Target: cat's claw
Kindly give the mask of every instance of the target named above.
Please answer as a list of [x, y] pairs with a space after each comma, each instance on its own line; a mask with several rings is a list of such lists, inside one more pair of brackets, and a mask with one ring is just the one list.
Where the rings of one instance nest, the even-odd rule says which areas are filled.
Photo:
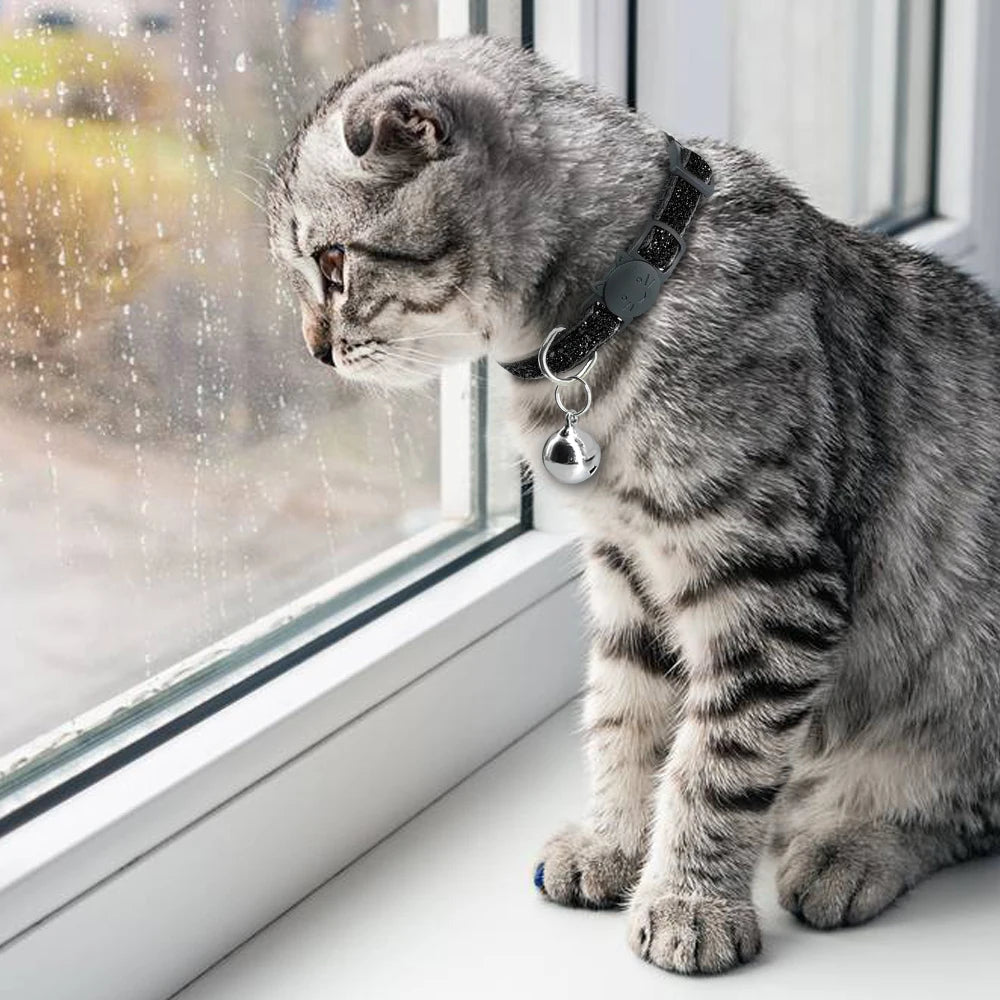
[[537, 864], [534, 873], [533, 880], [535, 887], [544, 893], [544, 877], [545, 865], [543, 861]]
[[537, 864], [534, 875], [534, 884], [547, 898], [562, 905], [595, 908], [609, 908], [620, 904], [638, 875], [639, 867], [638, 859], [627, 856], [620, 848], [581, 828], [573, 826], [565, 830], [551, 839], [541, 852], [543, 860]]
[[642, 959], [667, 970], [683, 973], [720, 973], [753, 959], [760, 952], [761, 942], [755, 911], [750, 901], [719, 898], [694, 898], [668, 892], [661, 894], [640, 890], [630, 908], [629, 944]]

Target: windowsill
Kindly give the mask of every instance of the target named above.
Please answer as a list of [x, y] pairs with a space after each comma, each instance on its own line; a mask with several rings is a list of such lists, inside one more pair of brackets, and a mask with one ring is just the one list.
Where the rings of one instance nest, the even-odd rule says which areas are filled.
[[975, 251], [972, 227], [963, 220], [947, 217], [938, 217], [915, 225], [899, 233], [897, 238], [907, 244], [938, 255], [959, 266]]
[[643, 964], [627, 949], [623, 914], [570, 911], [541, 901], [531, 886], [531, 869], [537, 847], [563, 822], [581, 813], [584, 782], [572, 708], [560, 711], [178, 994], [174, 1000], [314, 1000], [334, 996], [362, 998], [421, 997], [648, 997], [725, 996], [745, 1000], [808, 996], [937, 998], [958, 989], [963, 996], [987, 996], [996, 979], [995, 942], [1000, 936], [1000, 858], [970, 863], [934, 876], [868, 927], [825, 933], [803, 928], [777, 906], [767, 866], [758, 890], [766, 951], [754, 965], [718, 979], [676, 977]]

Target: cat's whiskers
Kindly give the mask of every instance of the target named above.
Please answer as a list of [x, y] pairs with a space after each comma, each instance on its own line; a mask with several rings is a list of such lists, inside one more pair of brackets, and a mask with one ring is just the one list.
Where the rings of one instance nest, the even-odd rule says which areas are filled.
[[[441, 375], [442, 363], [439, 361], [429, 361], [422, 358], [400, 354], [398, 357], [414, 370], [418, 370], [434, 375]], [[469, 377], [474, 384], [480, 387], [484, 387], [488, 384], [487, 378], [477, 372], [472, 370], [470, 365]]]
[[266, 214], [266, 208], [262, 203], [240, 188], [234, 185], [233, 189], [260, 212]]
[[247, 159], [254, 165], [260, 167], [269, 178], [277, 178], [277, 173], [272, 164], [260, 157], [253, 154], [248, 154]]
[[395, 338], [390, 342], [393, 344], [417, 342], [439, 337], [465, 337], [476, 336], [473, 333], [464, 331], [444, 331], [440, 332], [432, 332], [406, 337]]
[[453, 289], [467, 299], [468, 302], [474, 306], [476, 306], [475, 302], [469, 294], [459, 285], [453, 285]]
[[408, 346], [395, 347], [395, 353], [399, 356], [424, 361], [440, 369], [458, 365], [471, 364], [473, 359], [466, 355], [452, 357], [422, 350]]
[[443, 359], [435, 355], [415, 349], [411, 347], [385, 353], [387, 355], [406, 362], [415, 368], [420, 368], [424, 370], [439, 373], [443, 367], [449, 363], [447, 359]]
[[413, 368], [436, 373], [440, 371], [441, 365], [430, 360], [410, 355], [398, 354], [392, 359], [400, 362], [404, 362]]
[[263, 192], [266, 192], [267, 188], [267, 184], [262, 179], [244, 171], [238, 169], [234, 171], [235, 174], [251, 181], [259, 189]]
[[448, 359], [442, 357], [436, 354], [410, 346], [402, 348], [396, 352], [399, 356], [406, 356], [416, 358], [420, 358], [442, 365], [448, 363]]
[[[404, 363], [398, 357], [384, 351], [380, 351], [372, 356], [374, 361], [385, 369], [390, 375], [395, 374], [407, 375], [414, 370], [422, 371], [417, 366]], [[437, 396], [430, 386], [424, 383], [401, 386], [397, 384], [390, 384], [388, 381], [384, 383], [376, 383], [387, 398], [393, 390], [398, 391], [402, 388], [413, 394], [419, 395], [428, 400], [436, 400]]]

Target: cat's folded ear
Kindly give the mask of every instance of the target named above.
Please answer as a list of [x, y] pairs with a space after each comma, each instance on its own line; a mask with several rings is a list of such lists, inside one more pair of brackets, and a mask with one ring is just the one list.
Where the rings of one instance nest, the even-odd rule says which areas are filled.
[[385, 86], [357, 97], [343, 109], [343, 130], [345, 143], [352, 154], [361, 159], [363, 166], [375, 168], [379, 166], [413, 168], [429, 160], [440, 159], [447, 155], [453, 128], [452, 113], [440, 101], [418, 93], [404, 84]]

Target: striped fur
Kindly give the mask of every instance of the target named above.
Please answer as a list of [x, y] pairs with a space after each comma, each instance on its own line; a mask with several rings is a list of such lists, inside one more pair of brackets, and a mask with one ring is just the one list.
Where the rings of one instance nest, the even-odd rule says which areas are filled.
[[[547, 486], [582, 520], [594, 634], [581, 727], [592, 781], [588, 815], [544, 846], [539, 877], [547, 897], [573, 906], [629, 905], [629, 943], [645, 959], [675, 971], [721, 971], [753, 957], [761, 946], [750, 891], [755, 864], [770, 838], [780, 856], [778, 886], [783, 904], [810, 924], [828, 927], [868, 920], [935, 868], [996, 848], [1000, 827], [1000, 312], [982, 287], [928, 255], [823, 217], [756, 157], [721, 143], [694, 141], [713, 168], [718, 194], [701, 208], [688, 235], [689, 252], [650, 312], [602, 350], [591, 376], [596, 402], [585, 423], [605, 447], [601, 473], [582, 488]], [[408, 49], [331, 91], [280, 162], [270, 204], [272, 247], [344, 374], [386, 384], [423, 374], [432, 362], [491, 353], [506, 360], [536, 349], [551, 326], [573, 323], [594, 282], [640, 228], [663, 184], [664, 138], [645, 120], [503, 41], [477, 38]], [[543, 440], [560, 422], [547, 385], [511, 384], [511, 421], [536, 471]], [[326, 241], [348, 246], [344, 292], [317, 302], [309, 255]]]

